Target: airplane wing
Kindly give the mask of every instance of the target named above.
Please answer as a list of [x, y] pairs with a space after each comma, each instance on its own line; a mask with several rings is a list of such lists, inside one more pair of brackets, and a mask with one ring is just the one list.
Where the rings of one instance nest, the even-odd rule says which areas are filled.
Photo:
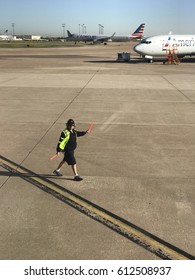
[[102, 42], [100, 43], [105, 42], [112, 39], [114, 37], [115, 33], [115, 32], [110, 36], [99, 36], [92, 41], [97, 42]]

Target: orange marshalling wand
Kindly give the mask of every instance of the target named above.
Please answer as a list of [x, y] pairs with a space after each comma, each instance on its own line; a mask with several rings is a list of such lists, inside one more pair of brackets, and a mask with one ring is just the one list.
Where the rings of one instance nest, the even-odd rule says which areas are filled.
[[93, 122], [91, 122], [88, 130], [88, 133], [90, 133], [93, 127]]
[[58, 156], [58, 153], [55, 154], [49, 159], [52, 160]]

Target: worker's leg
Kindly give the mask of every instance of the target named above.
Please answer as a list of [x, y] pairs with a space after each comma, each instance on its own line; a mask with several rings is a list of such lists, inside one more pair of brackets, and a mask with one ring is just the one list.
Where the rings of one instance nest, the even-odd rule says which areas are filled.
[[58, 176], [62, 176], [62, 174], [60, 172], [61, 167], [65, 164], [66, 161], [62, 160], [58, 166], [54, 171], [53, 173]]
[[75, 181], [80, 181], [83, 179], [78, 175], [77, 168], [76, 164], [74, 164], [73, 166], [72, 164], [72, 169], [74, 173], [75, 177], [74, 178]]
[[62, 160], [56, 170], [60, 170], [63, 165], [64, 165], [66, 161]]
[[78, 176], [77, 167], [75, 163], [73, 166], [72, 164], [72, 169], [75, 176]]

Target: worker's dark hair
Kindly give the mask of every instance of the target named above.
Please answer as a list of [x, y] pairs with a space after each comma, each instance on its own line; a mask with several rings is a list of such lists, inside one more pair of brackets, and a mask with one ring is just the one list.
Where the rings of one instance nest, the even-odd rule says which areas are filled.
[[67, 127], [70, 127], [71, 125], [75, 125], [75, 123], [73, 119], [69, 119], [66, 124]]

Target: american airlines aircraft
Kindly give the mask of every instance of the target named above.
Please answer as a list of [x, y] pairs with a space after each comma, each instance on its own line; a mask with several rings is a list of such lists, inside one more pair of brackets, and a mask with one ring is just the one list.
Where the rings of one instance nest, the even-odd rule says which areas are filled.
[[140, 39], [142, 38], [145, 26], [145, 25], [143, 22], [132, 34], [128, 35], [115, 35], [115, 32], [112, 36], [100, 35], [92, 35], [82, 34], [84, 35], [73, 34], [68, 30], [67, 29], [68, 37], [66, 37], [66, 40], [70, 41], [74, 41], [76, 42], [80, 41], [89, 42], [95, 42], [93, 43], [99, 42], [101, 43], [109, 41], [118, 42], [128, 42], [132, 40]]
[[161, 35], [149, 37], [144, 39], [140, 41], [140, 43], [134, 46], [134, 48], [135, 52], [148, 59], [152, 62], [154, 57], [166, 56], [169, 51], [174, 51], [175, 54], [180, 58], [184, 57], [185, 56], [191, 56], [195, 55], [195, 35], [174, 35], [170, 34], [168, 35]]
[[77, 34], [73, 34], [68, 30], [67, 29], [68, 37], [64, 38], [68, 41], [74, 41], [75, 43], [80, 41], [87, 42], [91, 42], [96, 43], [100, 42], [101, 43], [106, 42], [110, 40], [112, 40], [112, 39], [115, 34], [114, 32], [113, 35], [109, 36], [103, 35], [97, 35], [83, 34], [81, 35]]
[[113, 42], [127, 42], [133, 40], [140, 39], [142, 38], [145, 26], [145, 25], [143, 22], [132, 34], [128, 35], [115, 35], [112, 39]]

